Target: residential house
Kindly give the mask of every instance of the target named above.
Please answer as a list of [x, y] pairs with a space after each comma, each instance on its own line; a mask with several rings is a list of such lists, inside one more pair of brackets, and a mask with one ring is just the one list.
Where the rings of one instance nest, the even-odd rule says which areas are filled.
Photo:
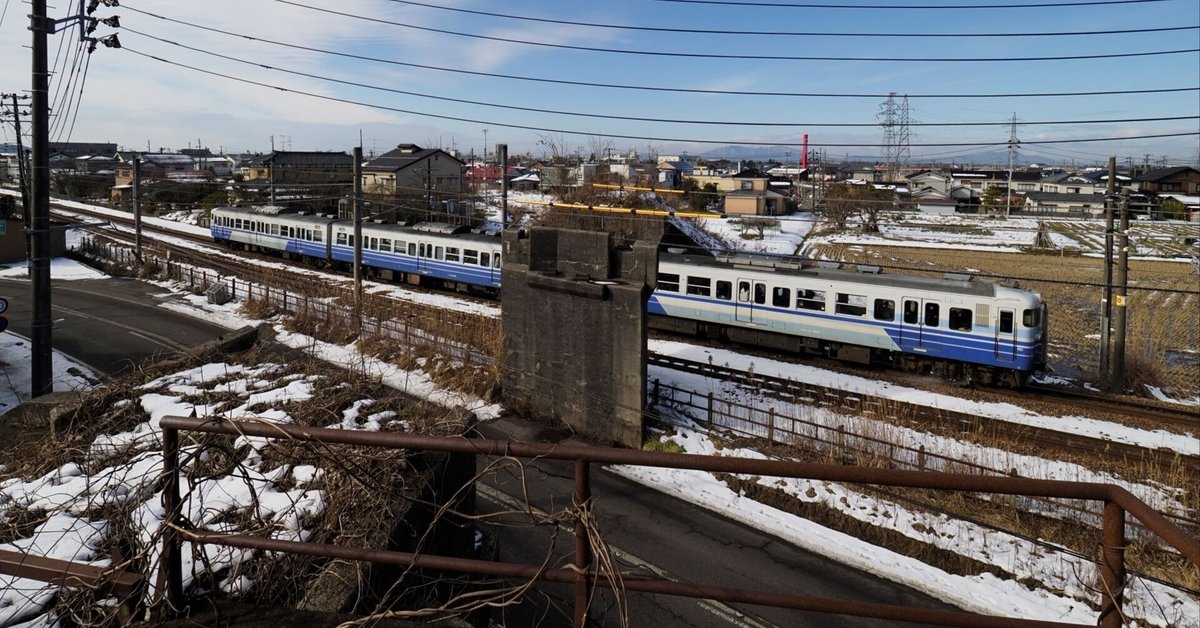
[[931, 186], [927, 186], [915, 191], [911, 195], [912, 204], [922, 213], [942, 215], [952, 215], [957, 212], [959, 203], [949, 192], [940, 190]]
[[439, 206], [443, 199], [457, 200], [463, 192], [463, 174], [464, 162], [441, 149], [426, 149], [414, 144], [405, 143], [367, 162], [362, 168], [362, 186], [365, 193], [401, 197], [431, 197]]
[[113, 143], [75, 142], [51, 142], [49, 148], [52, 155], [57, 153], [67, 157], [72, 158], [88, 155], [115, 155], [118, 151], [118, 145]]
[[786, 196], [769, 188], [770, 175], [756, 169], [746, 169], [731, 177], [735, 184], [735, 189], [724, 194], [724, 213], [728, 215], [780, 215], [786, 212]]
[[693, 166], [690, 162], [684, 161], [672, 161], [660, 159], [657, 165], [657, 180], [660, 186], [668, 188], [675, 189], [680, 187], [684, 178], [693, 171]]
[[1045, 213], [1090, 216], [1101, 214], [1105, 206], [1105, 198], [1103, 194], [1087, 194], [1048, 192], [1026, 192], [1024, 204], [1022, 210], [1026, 213], [1047, 214]]
[[911, 190], [919, 190], [930, 189], [935, 191], [944, 195], [948, 195], [952, 185], [952, 177], [944, 173], [929, 171], [920, 171], [907, 177], [910, 183]]
[[112, 172], [117, 162], [116, 158], [112, 156], [99, 154], [95, 155], [85, 155], [74, 158], [74, 168], [76, 172], [90, 174], [104, 173], [105, 171]]
[[245, 159], [241, 164], [239, 170], [246, 181], [268, 181], [279, 184], [345, 183], [351, 186], [353, 178], [354, 161], [351, 155], [342, 151], [273, 151], [268, 154]]
[[194, 171], [194, 161], [192, 157], [179, 153], [139, 153], [128, 152], [117, 154], [117, 160], [113, 166], [116, 172], [115, 185], [119, 186], [131, 184], [133, 180], [133, 159], [142, 159], [141, 172], [143, 180], [170, 178], [174, 175], [186, 174]]
[[[982, 196], [990, 187], [997, 186], [1004, 191], [1008, 186], [1009, 174], [1007, 170], [986, 170], [984, 171], [955, 171], [951, 173], [951, 189], [958, 187], [968, 188]], [[1041, 175], [1040, 170], [1013, 171], [1012, 176], [1013, 188], [1011, 193], [1022, 194], [1040, 190], [1041, 182]]]
[[1195, 195], [1200, 194], [1200, 170], [1189, 166], [1180, 166], [1153, 170], [1143, 173], [1134, 179], [1134, 189], [1143, 192], [1159, 195], [1170, 193], [1188, 195]]

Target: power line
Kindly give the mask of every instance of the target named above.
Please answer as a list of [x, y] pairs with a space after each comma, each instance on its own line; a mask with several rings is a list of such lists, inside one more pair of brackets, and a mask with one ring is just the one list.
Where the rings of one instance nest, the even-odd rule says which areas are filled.
[[[699, 144], [738, 144], [750, 146], [776, 146], [789, 145], [786, 141], [768, 142], [644, 136], [583, 131], [525, 125], [418, 111], [369, 103], [274, 85], [185, 64], [142, 52], [123, 45], [122, 50], [169, 65], [242, 83], [325, 100], [430, 118], [541, 132], [644, 141], [694, 143]], [[1052, 144], [1119, 141], [1200, 135], [1200, 131], [1119, 137], [1087, 138], [1064, 140], [1042, 140], [1026, 142], [1026, 144]], [[990, 145], [995, 142], [978, 142], [924, 143], [910, 145], [914, 147], [949, 147]], [[826, 143], [809, 145], [819, 147], [849, 147], [858, 148], [867, 147], [878, 148], [880, 144], [864, 143]]]
[[[490, 108], [579, 117], [655, 123], [730, 126], [799, 127], [876, 127], [877, 123], [787, 122], [773, 122], [697, 120], [673, 118], [658, 118], [547, 109], [437, 95], [386, 87], [272, 66], [258, 62], [187, 45], [139, 31], [125, 26], [123, 31], [195, 52], [238, 63], [268, 70], [356, 87], [447, 102], [453, 102]], [[1081, 120], [1033, 121], [1021, 123], [1028, 125], [1059, 125], [1152, 122], [1200, 119], [1200, 115], [1145, 118]], [[997, 121], [926, 123], [910, 123], [909, 126], [948, 127], [997, 126], [1004, 123]]]
[[279, 3], [333, 15], [409, 29], [467, 38], [556, 49], [641, 56], [713, 59], [795, 61], [860, 61], [883, 62], [974, 62], [1015, 62], [1081, 60], [1144, 57], [1183, 54], [1200, 52], [1200, 48], [1119, 53], [1049, 56], [1013, 57], [854, 57], [798, 55], [762, 55], [656, 51], [593, 47], [533, 41], [463, 32], [411, 24], [313, 6], [289, 0], [274, 0]]
[[1044, 8], [1156, 3], [1167, 0], [1096, 0], [1076, 2], [1060, 2], [1009, 4], [920, 5], [852, 4], [804, 3], [723, 0], [655, 0], [659, 2], [755, 7], [786, 8], [872, 10], [961, 10], [984, 9], [1035, 9]]
[[898, 38], [930, 38], [1053, 37], [1086, 36], [1161, 32], [1191, 30], [1200, 30], [1200, 25], [1188, 26], [1151, 27], [1147, 28], [1082, 31], [988, 33], [960, 33], [896, 32], [886, 33], [804, 31], [743, 31], [727, 29], [704, 29], [622, 25], [605, 23], [585, 22], [508, 14], [444, 6], [410, 0], [387, 0], [394, 3], [458, 13], [530, 22], [629, 31], [716, 35], [747, 36]]
[[[609, 89], [694, 94], [724, 95], [758, 97], [830, 98], [867, 98], [872, 99], [887, 98], [887, 93], [836, 93], [732, 90], [620, 84], [494, 73], [407, 62], [294, 44], [216, 28], [158, 14], [122, 4], [123, 9], [135, 12], [164, 21], [219, 34], [282, 47], [338, 57], [433, 71], [508, 80]], [[910, 99], [998, 98], [1082, 97], [1091, 96], [1132, 95], [1186, 92], [1200, 92], [1200, 86], [1188, 87], [1062, 92], [1041, 92], [942, 94], [908, 94]]]

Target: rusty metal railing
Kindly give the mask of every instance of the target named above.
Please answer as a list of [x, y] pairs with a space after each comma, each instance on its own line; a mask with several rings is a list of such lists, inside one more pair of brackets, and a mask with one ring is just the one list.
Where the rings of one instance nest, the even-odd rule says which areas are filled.
[[[546, 569], [539, 566], [288, 541], [237, 534], [227, 534], [188, 528], [180, 516], [182, 500], [179, 490], [179, 431], [187, 431], [423, 451], [575, 461], [574, 502], [577, 509], [590, 509], [590, 465], [594, 463], [631, 465], [928, 489], [1093, 500], [1104, 502], [1100, 577], [1102, 598], [1098, 624], [1104, 628], [1121, 626], [1125, 569], [1124, 558], [1126, 513], [1130, 514], [1195, 565], [1200, 565], [1200, 543], [1126, 490], [1112, 485], [1017, 478], [966, 475], [642, 451], [569, 444], [552, 445], [387, 432], [367, 432], [218, 419], [167, 417], [162, 419], [165, 485], [162, 500], [167, 513], [162, 557], [166, 586], [161, 593], [169, 604], [183, 600], [181, 550], [184, 541], [478, 574], [504, 578], [569, 583], [575, 584], [574, 615], [576, 627], [585, 625], [591, 587], [610, 587], [608, 577], [593, 568], [583, 524], [577, 517], [575, 528], [576, 552], [571, 569]], [[1080, 626], [1075, 624], [1017, 619], [938, 609], [927, 609], [822, 598], [787, 592], [754, 590], [648, 578], [621, 578], [622, 590], [769, 606], [844, 615], [942, 625], [991, 626]]]

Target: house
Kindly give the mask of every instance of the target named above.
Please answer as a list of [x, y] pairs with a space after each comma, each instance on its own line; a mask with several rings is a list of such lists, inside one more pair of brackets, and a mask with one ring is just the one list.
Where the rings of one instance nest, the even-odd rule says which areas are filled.
[[88, 155], [113, 155], [117, 153], [118, 149], [117, 144], [113, 143], [73, 142], [51, 142], [49, 147], [51, 154], [60, 154], [72, 158]]
[[192, 157], [179, 153], [118, 153], [114, 168], [116, 172], [115, 185], [119, 186], [131, 184], [133, 180], [133, 160], [141, 158], [141, 174], [143, 180], [152, 179], [165, 179], [177, 174], [193, 172], [194, 166], [194, 161]]
[[1200, 194], [1200, 170], [1189, 166], [1158, 169], [1145, 172], [1134, 179], [1134, 189], [1143, 192], [1157, 194], [1173, 193], [1188, 195], [1195, 195]]
[[691, 163], [684, 161], [668, 161], [660, 159], [657, 165], [657, 182], [663, 187], [675, 189], [680, 187], [685, 176], [692, 172], [693, 168]]
[[1105, 196], [1101, 194], [1083, 194], [1048, 192], [1026, 192], [1023, 211], [1027, 213], [1036, 213], [1071, 214], [1088, 216], [1101, 214], [1105, 206]]
[[942, 215], [953, 215], [957, 212], [959, 203], [949, 192], [943, 191], [929, 185], [912, 193], [911, 198], [912, 204], [922, 213]]
[[[981, 195], [993, 186], [997, 186], [1004, 190], [1008, 187], [1009, 174], [1008, 170], [988, 170], [984, 171], [957, 171], [951, 173], [951, 189], [958, 187], [964, 187], [972, 189]], [[1023, 194], [1040, 190], [1042, 177], [1040, 170], [1024, 170], [1011, 172], [1013, 187], [1011, 192]]]
[[115, 157], [104, 155], [85, 155], [74, 158], [74, 165], [76, 172], [90, 174], [95, 174], [104, 171], [112, 171], [116, 163]]
[[340, 183], [352, 184], [354, 164], [352, 156], [342, 151], [273, 151], [269, 154], [246, 158], [238, 169], [246, 181], [268, 181], [287, 184]]
[[362, 168], [362, 189], [369, 194], [395, 196], [426, 197], [439, 206], [444, 197], [456, 200], [463, 191], [463, 174], [464, 162], [441, 149], [426, 149], [414, 144], [406, 143], [367, 162]]
[[948, 195], [952, 185], [952, 177], [941, 172], [921, 171], [907, 177], [910, 183], [911, 189], [916, 190], [931, 189], [944, 195]]
[[756, 169], [746, 169], [730, 177], [735, 182], [735, 189], [724, 194], [724, 213], [728, 215], [780, 215], [786, 212], [786, 196], [769, 188], [770, 175]]

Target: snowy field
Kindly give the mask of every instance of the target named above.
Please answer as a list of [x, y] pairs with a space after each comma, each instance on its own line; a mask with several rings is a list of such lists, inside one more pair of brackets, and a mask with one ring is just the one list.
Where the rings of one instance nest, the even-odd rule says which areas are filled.
[[[784, 490], [802, 500], [817, 499], [829, 506], [846, 505], [847, 514], [962, 553], [1043, 585], [1035, 588], [990, 576], [955, 576], [740, 496], [708, 473], [621, 467], [614, 471], [826, 555], [919, 589], [968, 610], [1058, 621], [1094, 622], [1095, 613], [1074, 597], [1085, 596], [1094, 566], [1067, 552], [1057, 552], [998, 532], [915, 511], [836, 485], [795, 480], [758, 479], [759, 483]], [[142, 494], [159, 469], [156, 420], [170, 414], [243, 412], [253, 404], [260, 419], [287, 421], [286, 412], [270, 404], [321, 394], [317, 383], [274, 378], [275, 364], [249, 368], [215, 364], [163, 379], [168, 387], [128, 401], [143, 406], [152, 419], [128, 433], [114, 434], [92, 446], [95, 451], [107, 451], [115, 444], [135, 444], [139, 453], [129, 464], [95, 469], [69, 465], [40, 478], [14, 478], [0, 482], [0, 505], [46, 505], [54, 515], [30, 537], [5, 546], [104, 565], [106, 560], [95, 553], [107, 531], [106, 524], [78, 516], [100, 500]], [[402, 370], [358, 354], [352, 346], [336, 346], [276, 329], [278, 341], [310, 352], [336, 364], [360, 369], [396, 388], [446, 406], [471, 408], [484, 419], [498, 415], [504, 408], [437, 387], [424, 373]], [[756, 372], [784, 373], [799, 380], [872, 388], [871, 392], [906, 399], [926, 394], [812, 368], [743, 356], [735, 352], [656, 342], [653, 350], [698, 358], [694, 351], [712, 355], [715, 362], [733, 365], [753, 362]], [[294, 521], [322, 506], [320, 493], [303, 488], [316, 471], [300, 468], [288, 470], [297, 487], [285, 491], [274, 488], [281, 477], [265, 473], [251, 478], [262, 503], [280, 522], [280, 534], [304, 536]], [[1200, 600], [1138, 580], [1127, 593], [1128, 609], [1141, 625], [1198, 626]], [[0, 624], [31, 621], [52, 597], [52, 588], [7, 578], [0, 586], [5, 590]], [[1078, 416], [1065, 422], [1084, 433], [1111, 433], [1129, 441], [1196, 449], [1196, 437], [1135, 431]], [[176, 297], [161, 305], [233, 328], [257, 322], [239, 316], [236, 303], [216, 307], [180, 288]], [[189, 505], [202, 522], [213, 518], [212, 513], [247, 507], [249, 492], [240, 479], [238, 489], [219, 481], [201, 493], [202, 500]], [[715, 447], [705, 434], [679, 416], [679, 427], [671, 440], [693, 453], [759, 457], [755, 451]], [[937, 396], [930, 403], [1033, 423], [1052, 420], [1006, 404], [979, 404]], [[198, 408], [181, 400], [184, 395], [218, 383], [246, 398], [235, 408]], [[147, 499], [138, 511], [148, 541], [162, 521], [156, 499]], [[1078, 477], [1079, 468], [1046, 460], [1039, 465], [1048, 477]], [[245, 557], [237, 553], [209, 547], [207, 557], [216, 566], [228, 566]], [[3, 343], [6, 364], [18, 364], [29, 355], [27, 345]], [[86, 380], [61, 378], [58, 387], [86, 387]], [[228, 590], [243, 590], [250, 582], [222, 582]], [[1150, 498], [1156, 489], [1126, 483]], [[377, 428], [382, 420], [375, 418], [366, 423]]]

